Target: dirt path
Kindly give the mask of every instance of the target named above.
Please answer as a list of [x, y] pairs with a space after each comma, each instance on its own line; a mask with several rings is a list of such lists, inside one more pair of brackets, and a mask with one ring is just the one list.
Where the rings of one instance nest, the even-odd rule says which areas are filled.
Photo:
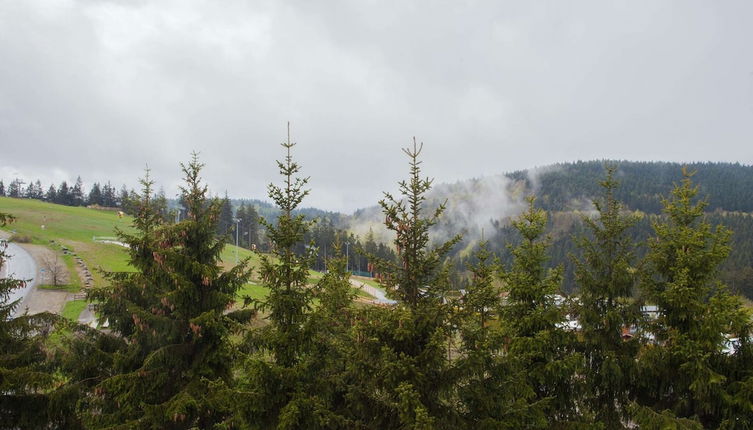
[[[29, 315], [44, 312], [49, 312], [59, 314], [61, 313], [66, 302], [72, 299], [73, 295], [65, 291], [40, 289], [39, 285], [35, 285], [33, 289], [20, 304], [18, 310], [20, 312], [28, 311]], [[23, 244], [18, 244], [30, 253], [36, 262], [38, 267], [42, 267], [41, 262], [46, 257], [54, 257], [55, 252], [41, 245]], [[43, 284], [45, 280], [43, 273], [37, 273], [38, 284]]]

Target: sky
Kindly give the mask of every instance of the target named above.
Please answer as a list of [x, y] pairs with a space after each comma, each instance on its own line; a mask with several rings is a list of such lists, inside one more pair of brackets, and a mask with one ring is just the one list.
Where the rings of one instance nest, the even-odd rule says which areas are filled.
[[204, 1], [0, 0], [0, 179], [41, 180], [45, 186], [81, 176], [85, 185], [104, 181], [135, 186], [146, 165], [169, 196], [175, 196], [181, 176], [180, 167], [196, 150], [205, 166], [204, 177], [213, 193], [239, 198], [266, 198], [267, 183], [281, 181], [275, 160], [282, 158], [287, 122], [291, 124], [294, 157], [310, 180], [311, 193], [302, 205], [346, 212], [374, 204], [408, 174], [407, 157], [400, 151], [415, 139], [424, 143], [422, 171], [441, 184], [566, 161], [600, 159], [753, 162], [753, 2], [747, 1], [388, 1]]

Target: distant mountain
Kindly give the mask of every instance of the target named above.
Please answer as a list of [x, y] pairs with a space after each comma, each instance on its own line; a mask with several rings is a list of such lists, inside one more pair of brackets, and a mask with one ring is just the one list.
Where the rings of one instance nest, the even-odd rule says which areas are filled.
[[[709, 220], [715, 224], [725, 224], [733, 230], [731, 255], [722, 268], [722, 278], [734, 289], [753, 299], [753, 167], [736, 163], [691, 163], [608, 161], [581, 161], [572, 163], [563, 163], [504, 174], [436, 185], [429, 197], [430, 207], [446, 201], [447, 209], [441, 221], [432, 231], [436, 240], [445, 240], [458, 233], [463, 234], [463, 241], [453, 249], [456, 271], [462, 275], [481, 237], [489, 241], [491, 250], [500, 255], [503, 263], [511, 261], [506, 245], [518, 239], [508, 222], [525, 208], [525, 197], [536, 195], [536, 204], [549, 212], [549, 234], [553, 242], [550, 266], [563, 265], [565, 269], [565, 290], [575, 290], [571, 257], [580, 254], [571, 238], [584, 233], [582, 217], [595, 211], [591, 201], [601, 193], [599, 182], [604, 179], [604, 163], [616, 164], [620, 186], [616, 195], [628, 209], [641, 212], [644, 216], [632, 232], [636, 244], [641, 244], [652, 234], [651, 223], [662, 211], [662, 200], [682, 178], [682, 168], [694, 173], [693, 180], [700, 188], [699, 195], [708, 201], [707, 209]], [[378, 239], [389, 243], [390, 237], [382, 226], [383, 215], [377, 206], [355, 211], [351, 217], [341, 217], [342, 224], [361, 236], [372, 230]], [[646, 249], [640, 245], [636, 254], [641, 257]]]
[[558, 211], [578, 209], [584, 200], [589, 201], [599, 193], [599, 181], [603, 178], [605, 162], [618, 166], [617, 177], [621, 184], [617, 197], [631, 209], [638, 210], [648, 213], [659, 213], [661, 209], [661, 197], [667, 194], [672, 188], [673, 184], [681, 180], [683, 166], [689, 172], [695, 172], [693, 179], [700, 187], [700, 196], [708, 196], [709, 211], [718, 210], [748, 212], [753, 211], [753, 166], [743, 165], [736, 163], [690, 163], [686, 164], [663, 162], [595, 161], [580, 161], [573, 163], [565, 163], [534, 169], [514, 172], [504, 175], [512, 180], [525, 182], [528, 189], [536, 193], [540, 206], [547, 210]]

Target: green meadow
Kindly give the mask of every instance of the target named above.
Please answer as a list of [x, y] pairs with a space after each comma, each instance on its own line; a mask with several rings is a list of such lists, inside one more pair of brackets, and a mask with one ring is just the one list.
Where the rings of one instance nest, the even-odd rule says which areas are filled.
[[[95, 237], [105, 237], [114, 238], [117, 230], [133, 232], [131, 216], [119, 217], [117, 211], [79, 207], [71, 207], [28, 199], [0, 197], [0, 212], [10, 213], [17, 218], [4, 229], [12, 234], [29, 237], [31, 243], [45, 246], [58, 251], [63, 247], [68, 249], [83, 259], [93, 276], [95, 285], [102, 285], [105, 281], [102, 272], [133, 270], [127, 263], [127, 250], [120, 245], [93, 241]], [[258, 277], [259, 256], [252, 251], [229, 244], [223, 250], [221, 256], [223, 266], [228, 269], [234, 266], [236, 261], [248, 260], [250, 265], [254, 269], [251, 282], [246, 284], [238, 293], [239, 298], [247, 295], [258, 300], [267, 296], [268, 289], [260, 285]], [[71, 273], [71, 284], [60, 287], [71, 292], [78, 291], [81, 283], [75, 272], [73, 259], [66, 255], [62, 258]], [[66, 314], [72, 318], [77, 317], [76, 311], [82, 309], [81, 304], [77, 303], [66, 306]], [[315, 283], [323, 276], [321, 272], [311, 271], [309, 277], [309, 283]], [[358, 289], [357, 294], [361, 297], [372, 297]]]

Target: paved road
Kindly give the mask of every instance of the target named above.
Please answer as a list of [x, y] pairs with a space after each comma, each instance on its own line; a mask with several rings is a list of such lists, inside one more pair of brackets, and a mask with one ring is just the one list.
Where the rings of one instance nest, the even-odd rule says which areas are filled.
[[9, 298], [9, 302], [21, 299], [21, 303], [16, 308], [16, 314], [23, 312], [23, 301], [34, 288], [36, 281], [37, 266], [33, 258], [28, 252], [18, 245], [13, 243], [9, 243], [6, 252], [9, 256], [3, 269], [2, 274], [3, 277], [12, 277], [16, 279], [28, 280], [26, 287], [12, 291]]
[[383, 304], [393, 304], [397, 302], [387, 298], [384, 291], [380, 289], [376, 288], [358, 280], [354, 279], [350, 279], [350, 283], [355, 287], [361, 289], [367, 293], [375, 297], [375, 302]]

